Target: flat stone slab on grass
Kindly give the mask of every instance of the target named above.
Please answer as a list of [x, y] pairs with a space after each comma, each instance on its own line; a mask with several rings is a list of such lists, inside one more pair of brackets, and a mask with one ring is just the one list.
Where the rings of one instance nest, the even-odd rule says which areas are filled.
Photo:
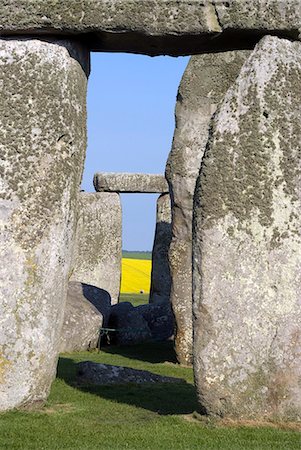
[[192, 1], [180, 0], [65, 0], [58, 1], [31, 0], [7, 0], [1, 4], [0, 15], [0, 31], [2, 35], [23, 35], [27, 34], [38, 35], [81, 35], [86, 41], [91, 51], [122, 51], [142, 53], [153, 55], [163, 54], [180, 55], [249, 47], [255, 44], [261, 36], [270, 32], [290, 38], [298, 39], [301, 17], [301, 6], [299, 0], [231, 0], [227, 1], [219, 0]]
[[140, 370], [124, 367], [84, 361], [77, 364], [77, 381], [84, 384], [106, 385], [111, 384], [126, 384], [133, 383], [137, 384], [148, 383], [185, 383], [184, 379], [172, 377], [161, 376], [148, 371]]
[[168, 185], [164, 175], [158, 174], [129, 173], [96, 173], [94, 177], [94, 187], [97, 192], [106, 192], [129, 193], [168, 193], [169, 191]]

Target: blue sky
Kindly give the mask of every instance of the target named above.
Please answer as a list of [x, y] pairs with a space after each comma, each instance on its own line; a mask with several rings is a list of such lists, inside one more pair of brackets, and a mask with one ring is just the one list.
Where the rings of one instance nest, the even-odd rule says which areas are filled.
[[[88, 147], [82, 188], [87, 191], [94, 191], [92, 182], [94, 173], [98, 171], [109, 172], [125, 172], [164, 173], [166, 160], [171, 147], [174, 128], [174, 111], [178, 86], [188, 61], [187, 57], [176, 58], [160, 57], [153, 58], [141, 55], [98, 53], [92, 53], [91, 72], [88, 89]], [[129, 250], [151, 250], [153, 243], [157, 194], [123, 194], [121, 199], [123, 211], [123, 248]]]

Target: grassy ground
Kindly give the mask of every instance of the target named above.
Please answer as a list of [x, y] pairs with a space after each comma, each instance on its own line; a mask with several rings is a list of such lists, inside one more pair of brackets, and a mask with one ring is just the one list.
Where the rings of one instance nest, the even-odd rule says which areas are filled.
[[149, 251], [128, 251], [124, 250], [123, 252], [122, 250], [122, 257], [125, 258], [138, 259], [147, 260], [151, 260], [152, 258], [152, 253]]
[[[300, 433], [293, 430], [276, 428], [272, 425], [263, 427], [229, 426], [200, 423], [192, 417], [196, 406], [192, 369], [177, 366], [171, 342], [166, 342], [124, 348], [112, 347], [104, 347], [101, 352], [85, 352], [61, 355], [58, 368], [58, 376], [52, 387], [47, 405], [34, 412], [15, 411], [0, 415], [0, 449], [19, 450], [92, 450], [96, 449], [113, 450], [125, 449], [136, 450], [192, 450], [196, 449], [213, 450], [300, 450]], [[88, 360], [143, 369], [163, 375], [178, 377], [184, 379], [183, 383], [173, 384], [112, 386], [79, 386], [76, 381], [76, 362]]]
[[149, 294], [121, 294], [120, 297], [120, 302], [129, 302], [133, 304], [133, 306], [138, 306], [143, 304], [148, 303], [149, 298]]

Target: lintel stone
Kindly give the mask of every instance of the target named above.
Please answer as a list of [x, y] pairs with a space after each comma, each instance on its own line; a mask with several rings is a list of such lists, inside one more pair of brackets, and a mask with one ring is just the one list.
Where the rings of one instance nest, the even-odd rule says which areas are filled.
[[161, 194], [169, 192], [168, 184], [164, 176], [160, 174], [148, 174], [126, 173], [96, 173], [94, 177], [94, 187], [97, 192], [106, 192], [129, 193], [159, 193]]
[[84, 38], [92, 51], [120, 51], [155, 55], [164, 54], [175, 55], [193, 54], [231, 49], [251, 48], [264, 34], [275, 34], [282, 37], [298, 39], [301, 20], [301, 5], [299, 0], [254, 0], [250, 1], [236, 0], [200, 0], [80, 0], [57, 1], [53, 0], [2, 0], [0, 11], [0, 32], [1, 36], [30, 34], [34, 35], [79, 35]]

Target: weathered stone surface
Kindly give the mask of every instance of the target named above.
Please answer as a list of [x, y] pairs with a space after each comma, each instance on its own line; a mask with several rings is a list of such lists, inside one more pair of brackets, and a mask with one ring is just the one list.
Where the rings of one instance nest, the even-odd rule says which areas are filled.
[[164, 176], [159, 174], [115, 173], [97, 173], [94, 177], [94, 187], [97, 192], [107, 192], [130, 193], [168, 193], [169, 190], [167, 182]]
[[106, 327], [108, 323], [111, 306], [111, 299], [108, 292], [91, 285], [77, 282], [69, 282], [63, 325], [61, 335], [60, 348], [60, 352], [84, 351], [90, 349], [97, 348], [100, 334], [100, 327]]
[[86, 90], [88, 67], [88, 53], [77, 44], [70, 41], [42, 41], [31, 39], [0, 39], [1, 88], [2, 94], [0, 121], [1, 178], [0, 183], [0, 329], [0, 411], [43, 401], [47, 397], [51, 382], [55, 375], [60, 335], [63, 318], [74, 231], [76, 201], [82, 174], [86, 142]]
[[162, 301], [169, 302], [170, 300], [171, 279], [168, 258], [168, 253], [172, 236], [170, 194], [163, 194], [158, 198], [157, 203], [156, 224], [155, 235], [152, 253], [152, 262], [151, 285], [149, 301], [150, 303], [154, 303]]
[[62, 34], [81, 35], [93, 51], [124, 51], [137, 53], [178, 55], [185, 54], [198, 54], [203, 52], [233, 49], [251, 48], [261, 36], [270, 32], [277, 33], [290, 38], [298, 38], [301, 21], [301, 6], [299, 0], [231, 0], [227, 1], [221, 0], [188, 1], [184, 0], [86, 0], [51, 1], [35, 0], [2, 0], [0, 11], [0, 31], [2, 35], [9, 34]]
[[147, 383], [185, 383], [185, 380], [180, 378], [161, 376], [147, 371], [134, 369], [126, 367], [90, 362], [91, 361], [84, 361], [77, 364], [77, 382], [85, 384], [105, 385], [112, 384], [125, 384], [134, 383], [138, 384]]
[[184, 364], [190, 364], [192, 360], [192, 221], [193, 197], [196, 181], [208, 138], [210, 121], [219, 102], [228, 88], [235, 79], [244, 61], [248, 55], [249, 51], [234, 51], [229, 52], [196, 56], [191, 58], [180, 84], [177, 100], [176, 111], [176, 126], [171, 153], [168, 158], [166, 169], [166, 174], [170, 187], [172, 206], [172, 240], [169, 252], [169, 260], [172, 280], [171, 293], [171, 301], [177, 324], [177, 330], [175, 344], [178, 361]]
[[75, 250], [74, 255], [74, 264], [71, 279], [92, 285], [108, 291], [114, 304], [118, 302], [120, 288], [121, 268], [122, 246], [122, 218], [120, 198], [118, 194], [108, 193], [86, 193], [82, 192], [79, 196], [78, 209], [78, 215]]
[[301, 420], [301, 238], [300, 233], [301, 201], [300, 197], [301, 155], [300, 141], [301, 137], [300, 107], [301, 101], [301, 44], [267, 36], [260, 42], [243, 67], [237, 80], [228, 91], [212, 123], [212, 131], [202, 166], [195, 199], [194, 250], [194, 282], [195, 286], [194, 307], [194, 360], [195, 378], [201, 410], [218, 415], [260, 418], [267, 416], [288, 420]]
[[152, 334], [147, 322], [134, 306], [128, 302], [122, 302], [112, 307], [111, 310], [109, 322], [109, 327], [117, 330], [112, 336], [112, 341], [119, 345], [131, 345], [140, 343], [151, 340]]
[[170, 339], [174, 334], [174, 318], [170, 303], [163, 300], [153, 304], [138, 305], [135, 309], [143, 318], [146, 322], [151, 332], [152, 341], [162, 341]]

